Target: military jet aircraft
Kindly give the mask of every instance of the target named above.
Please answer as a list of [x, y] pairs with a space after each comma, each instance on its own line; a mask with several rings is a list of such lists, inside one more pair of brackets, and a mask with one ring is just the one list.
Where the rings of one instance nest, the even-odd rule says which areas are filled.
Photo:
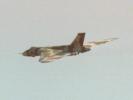
[[86, 44], [84, 44], [85, 33], [78, 33], [76, 37], [72, 42], [71, 44], [67, 45], [56, 46], [46, 47], [32, 47], [29, 49], [23, 52], [22, 55], [25, 56], [33, 57], [40, 56], [39, 62], [43, 63], [47, 63], [61, 58], [66, 56], [70, 56], [79, 55], [80, 53], [84, 53], [90, 51], [92, 47], [94, 47], [98, 45], [104, 44], [111, 41], [118, 39], [116, 38], [112, 38], [99, 41], [95, 41], [89, 42]]

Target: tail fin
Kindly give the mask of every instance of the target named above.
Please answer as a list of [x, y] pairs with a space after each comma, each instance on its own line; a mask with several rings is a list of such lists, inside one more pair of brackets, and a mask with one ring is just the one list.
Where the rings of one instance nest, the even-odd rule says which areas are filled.
[[85, 33], [78, 33], [78, 34], [74, 40], [71, 44], [71, 46], [78, 45], [79, 46], [83, 46], [85, 35]]

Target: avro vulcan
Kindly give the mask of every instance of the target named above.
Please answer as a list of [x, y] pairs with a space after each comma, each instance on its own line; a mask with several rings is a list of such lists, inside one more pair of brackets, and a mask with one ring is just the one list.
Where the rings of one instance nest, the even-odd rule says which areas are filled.
[[29, 49], [23, 52], [22, 55], [25, 56], [33, 57], [40, 56], [39, 62], [43, 63], [47, 63], [61, 58], [67, 56], [73, 56], [81, 54], [79, 53], [84, 53], [89, 51], [93, 48], [91, 47], [94, 47], [98, 45], [104, 44], [111, 41], [118, 39], [116, 38], [112, 38], [99, 41], [95, 41], [89, 42], [86, 44], [84, 44], [85, 33], [78, 33], [76, 37], [72, 42], [71, 44], [67, 45], [56, 46], [46, 47], [32, 47]]

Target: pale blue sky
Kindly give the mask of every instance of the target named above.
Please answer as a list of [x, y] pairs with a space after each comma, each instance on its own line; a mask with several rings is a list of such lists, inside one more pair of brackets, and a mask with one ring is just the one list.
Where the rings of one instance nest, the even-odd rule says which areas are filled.
[[[133, 19], [133, 1], [131, 0], [0, 0], [0, 47], [1, 45], [0, 54], [0, 100], [133, 100], [133, 95], [132, 97], [133, 89], [133, 45], [132, 47], [133, 39]], [[120, 38], [119, 40], [100, 46], [87, 53], [78, 56], [72, 57], [67, 57], [57, 61], [51, 63], [45, 64], [39, 63], [37, 58], [27, 58], [22, 56], [18, 54], [32, 46], [47, 46], [54, 45], [69, 44], [74, 38], [77, 32], [86, 32], [86, 41], [98, 40], [103, 39], [114, 37]]]

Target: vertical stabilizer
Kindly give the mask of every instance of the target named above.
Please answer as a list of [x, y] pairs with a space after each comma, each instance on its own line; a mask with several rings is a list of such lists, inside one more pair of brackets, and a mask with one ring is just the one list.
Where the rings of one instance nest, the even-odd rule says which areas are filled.
[[76, 45], [83, 46], [85, 35], [85, 33], [78, 33], [78, 34], [71, 44], [71, 46]]

